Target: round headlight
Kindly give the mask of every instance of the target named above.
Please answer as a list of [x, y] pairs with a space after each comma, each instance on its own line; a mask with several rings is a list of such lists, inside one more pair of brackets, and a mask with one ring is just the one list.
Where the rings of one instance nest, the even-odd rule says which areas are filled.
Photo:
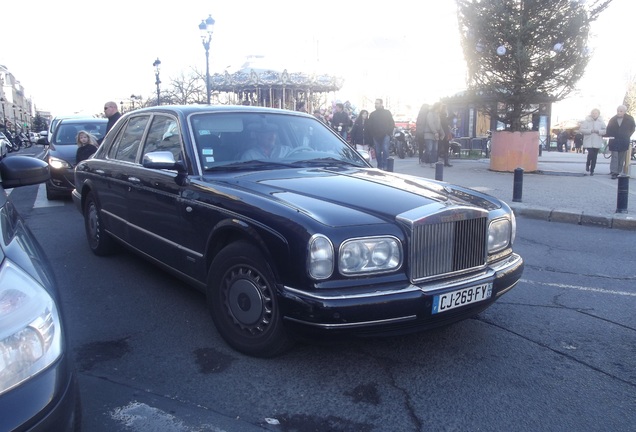
[[322, 235], [315, 235], [309, 240], [308, 251], [308, 263], [307, 263], [309, 275], [315, 279], [324, 279], [328, 278], [332, 275], [334, 267], [334, 250], [331, 241], [326, 237]]

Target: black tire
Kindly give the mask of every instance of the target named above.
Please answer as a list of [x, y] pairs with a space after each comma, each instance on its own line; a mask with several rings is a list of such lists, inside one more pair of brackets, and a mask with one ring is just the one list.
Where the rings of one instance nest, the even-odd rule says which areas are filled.
[[274, 357], [288, 350], [293, 344], [284, 327], [276, 293], [276, 286], [273, 274], [262, 254], [256, 247], [244, 241], [239, 241], [226, 246], [215, 258], [210, 268], [207, 284], [207, 301], [214, 322], [219, 333], [232, 348], [247, 355], [258, 357]]
[[95, 255], [102, 256], [110, 255], [115, 251], [116, 247], [115, 241], [113, 239], [105, 230], [99, 212], [99, 208], [91, 191], [87, 193], [84, 208], [84, 215], [85, 229], [90, 249]]
[[404, 159], [406, 155], [405, 150], [405, 144], [400, 142], [397, 145], [397, 154], [400, 159]]

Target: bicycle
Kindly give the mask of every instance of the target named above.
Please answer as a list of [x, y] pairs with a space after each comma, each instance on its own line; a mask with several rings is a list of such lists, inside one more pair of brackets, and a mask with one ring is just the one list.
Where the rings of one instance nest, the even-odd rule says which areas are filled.
[[611, 156], [611, 151], [609, 150], [609, 146], [607, 142], [604, 142], [604, 143], [599, 152], [602, 153], [605, 159], [609, 159]]

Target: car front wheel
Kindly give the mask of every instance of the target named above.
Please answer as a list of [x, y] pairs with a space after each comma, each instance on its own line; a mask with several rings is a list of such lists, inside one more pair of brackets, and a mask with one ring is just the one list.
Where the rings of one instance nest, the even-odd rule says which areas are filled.
[[275, 291], [275, 282], [273, 274], [262, 254], [256, 247], [246, 242], [235, 242], [225, 247], [217, 256], [212, 263], [208, 277], [207, 299], [213, 320], [220, 334], [227, 343], [238, 351], [248, 355], [260, 357], [272, 357], [280, 354], [291, 348], [292, 342], [284, 328]]
[[115, 247], [114, 241], [110, 235], [106, 233], [99, 213], [99, 209], [92, 192], [88, 192], [84, 207], [84, 213], [85, 229], [89, 246], [93, 253], [99, 256], [109, 255], [114, 251]]

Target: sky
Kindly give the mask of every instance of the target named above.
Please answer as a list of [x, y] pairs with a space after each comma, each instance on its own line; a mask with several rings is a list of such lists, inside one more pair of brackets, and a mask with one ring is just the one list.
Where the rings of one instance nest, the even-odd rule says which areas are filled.
[[[403, 0], [394, 4], [351, 1], [249, 0], [218, 1], [187, 0], [171, 3], [142, 0], [114, 0], [99, 2], [92, 0], [37, 0], [29, 2], [3, 2], [0, 12], [5, 18], [0, 29], [4, 42], [0, 47], [0, 60], [23, 86], [39, 110], [49, 111], [54, 115], [80, 112], [101, 113], [105, 101], [128, 102], [131, 94], [151, 97], [156, 94], [154, 60], [160, 58], [162, 86], [194, 69], [205, 72], [205, 53], [199, 33], [198, 24], [210, 14], [216, 22], [210, 46], [210, 73], [235, 72], [251, 54], [264, 56], [268, 63], [291, 72], [322, 72], [344, 77], [344, 86], [331, 98], [350, 102], [360, 108], [373, 109], [373, 99], [380, 96], [396, 116], [414, 116], [422, 103], [430, 103], [465, 89], [465, 66], [460, 48], [454, 0]], [[635, 0], [615, 0], [593, 26], [590, 44], [593, 54], [585, 76], [573, 95], [553, 107], [553, 122], [573, 118], [582, 118], [595, 106], [609, 119], [622, 100], [629, 77], [636, 73], [636, 58], [633, 54], [634, 39], [628, 40], [636, 9]]]

